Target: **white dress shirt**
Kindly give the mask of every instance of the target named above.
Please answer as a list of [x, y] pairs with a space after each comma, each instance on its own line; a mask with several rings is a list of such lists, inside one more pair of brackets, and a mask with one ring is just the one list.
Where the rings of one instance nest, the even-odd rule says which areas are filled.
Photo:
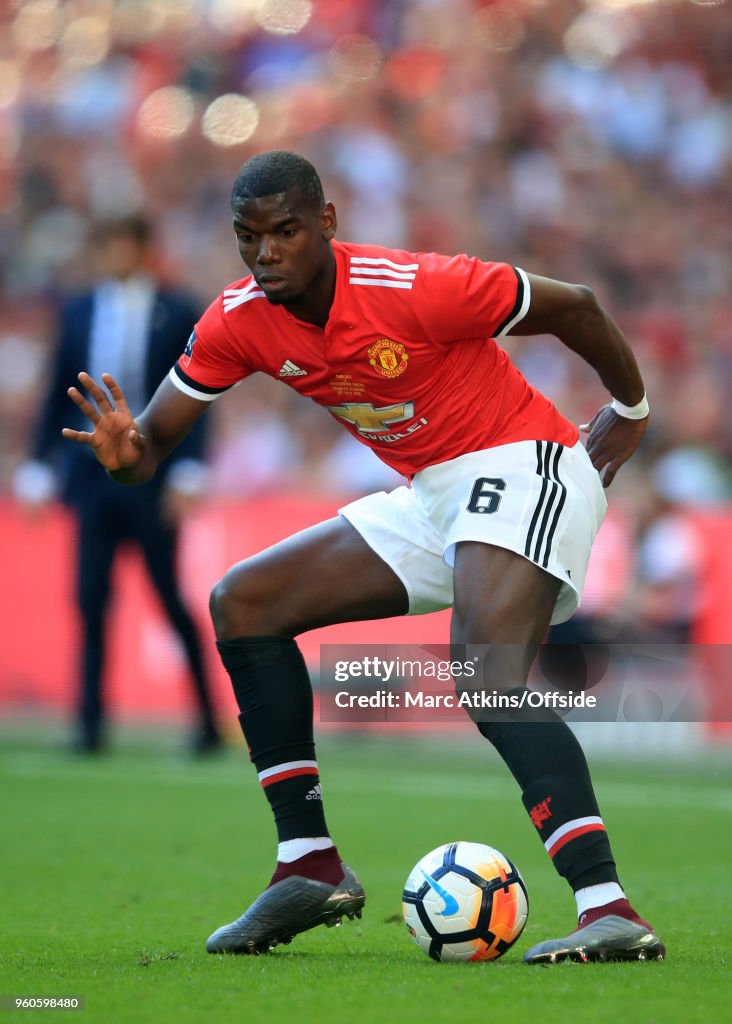
[[140, 412], [146, 403], [145, 384], [146, 353], [155, 289], [154, 282], [147, 276], [137, 275], [124, 280], [106, 280], [95, 289], [92, 315], [88, 372], [99, 383], [103, 372], [111, 373], [121, 386], [133, 415]]

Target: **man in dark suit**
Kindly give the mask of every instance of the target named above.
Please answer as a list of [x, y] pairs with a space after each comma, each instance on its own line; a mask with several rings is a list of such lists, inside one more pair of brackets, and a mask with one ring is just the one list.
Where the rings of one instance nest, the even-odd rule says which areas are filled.
[[132, 541], [140, 547], [149, 576], [183, 645], [195, 688], [197, 720], [192, 739], [192, 753], [205, 753], [221, 743], [214, 720], [197, 630], [180, 594], [176, 566], [177, 519], [181, 509], [201, 486], [204, 437], [201, 424], [194, 427], [176, 452], [176, 458], [146, 485], [122, 490], [106, 474], [89, 448], [62, 444], [61, 428], [69, 421], [67, 389], [77, 383], [78, 367], [116, 372], [140, 409], [146, 405], [156, 388], [185, 347], [200, 310], [189, 295], [162, 285], [151, 273], [152, 228], [144, 217], [132, 216], [98, 225], [93, 238], [93, 267], [99, 281], [93, 289], [68, 301], [60, 316], [58, 344], [46, 398], [35, 435], [32, 461], [21, 468], [16, 478], [16, 495], [27, 504], [42, 504], [52, 496], [56, 479], [60, 486], [60, 495], [78, 519], [77, 597], [83, 624], [83, 654], [74, 746], [79, 752], [98, 752], [105, 743], [103, 687], [102, 683], [105, 655], [105, 620], [109, 605], [111, 567], [119, 543]]

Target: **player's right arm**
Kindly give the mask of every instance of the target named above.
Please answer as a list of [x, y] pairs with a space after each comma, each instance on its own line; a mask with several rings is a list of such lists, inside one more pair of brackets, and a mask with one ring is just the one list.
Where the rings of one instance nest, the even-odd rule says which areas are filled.
[[130, 411], [121, 388], [111, 375], [103, 373], [102, 378], [109, 394], [87, 373], [81, 372], [78, 379], [87, 394], [76, 387], [69, 388], [68, 395], [91, 422], [92, 430], [80, 431], [65, 427], [62, 432], [67, 439], [90, 446], [99, 461], [116, 481], [127, 484], [143, 483], [152, 478], [158, 466], [183, 438], [211, 403], [185, 395], [166, 377], [160, 385], [143, 413], [135, 419]]
[[[93, 429], [84, 432], [65, 428], [62, 433], [68, 439], [92, 447], [98, 460], [116, 481], [128, 484], [143, 483], [151, 479], [159, 465], [184, 437], [214, 399], [245, 378], [251, 370], [237, 340], [224, 320], [225, 305], [221, 296], [207, 308], [198, 322], [179, 361], [160, 385], [145, 409], [138, 417], [133, 417], [119, 384], [108, 374], [101, 375], [107, 392], [86, 373], [80, 373], [78, 379], [86, 394], [76, 387], [69, 388], [68, 394], [90, 421]], [[247, 286], [246, 278], [231, 287]]]

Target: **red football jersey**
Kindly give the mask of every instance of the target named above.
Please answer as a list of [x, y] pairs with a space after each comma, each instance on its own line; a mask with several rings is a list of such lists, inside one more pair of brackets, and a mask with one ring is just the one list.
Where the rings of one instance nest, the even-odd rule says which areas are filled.
[[540, 392], [530, 386], [495, 341], [525, 316], [530, 304], [530, 285], [525, 272], [504, 263], [488, 263], [463, 255], [449, 257], [333, 241], [337, 269], [334, 301], [325, 330], [297, 319], [282, 306], [271, 305], [251, 275], [229, 286], [201, 317], [182, 357], [170, 372], [173, 383], [187, 395], [210, 401], [258, 370], [278, 379], [322, 406], [390, 466], [409, 477], [423, 468], [478, 450], [522, 440], [547, 440], [573, 446], [579, 433]]

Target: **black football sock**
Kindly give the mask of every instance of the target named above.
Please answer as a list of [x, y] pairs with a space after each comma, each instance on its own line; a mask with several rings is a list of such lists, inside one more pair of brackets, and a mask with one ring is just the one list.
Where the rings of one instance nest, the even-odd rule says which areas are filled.
[[261, 783], [274, 813], [279, 842], [305, 837], [325, 837], [329, 835], [325, 819], [313, 735], [313, 705], [311, 684], [303, 656], [294, 640], [275, 636], [260, 636], [221, 641], [217, 645], [224, 665], [230, 675], [240, 711], [239, 720]]
[[492, 743], [521, 787], [523, 803], [558, 873], [567, 879], [574, 890], [606, 882], [619, 882], [605, 826], [600, 815], [584, 753], [568, 725], [552, 710], [544, 709], [541, 721], [511, 721], [507, 716], [490, 722], [477, 722], [479, 731]]

